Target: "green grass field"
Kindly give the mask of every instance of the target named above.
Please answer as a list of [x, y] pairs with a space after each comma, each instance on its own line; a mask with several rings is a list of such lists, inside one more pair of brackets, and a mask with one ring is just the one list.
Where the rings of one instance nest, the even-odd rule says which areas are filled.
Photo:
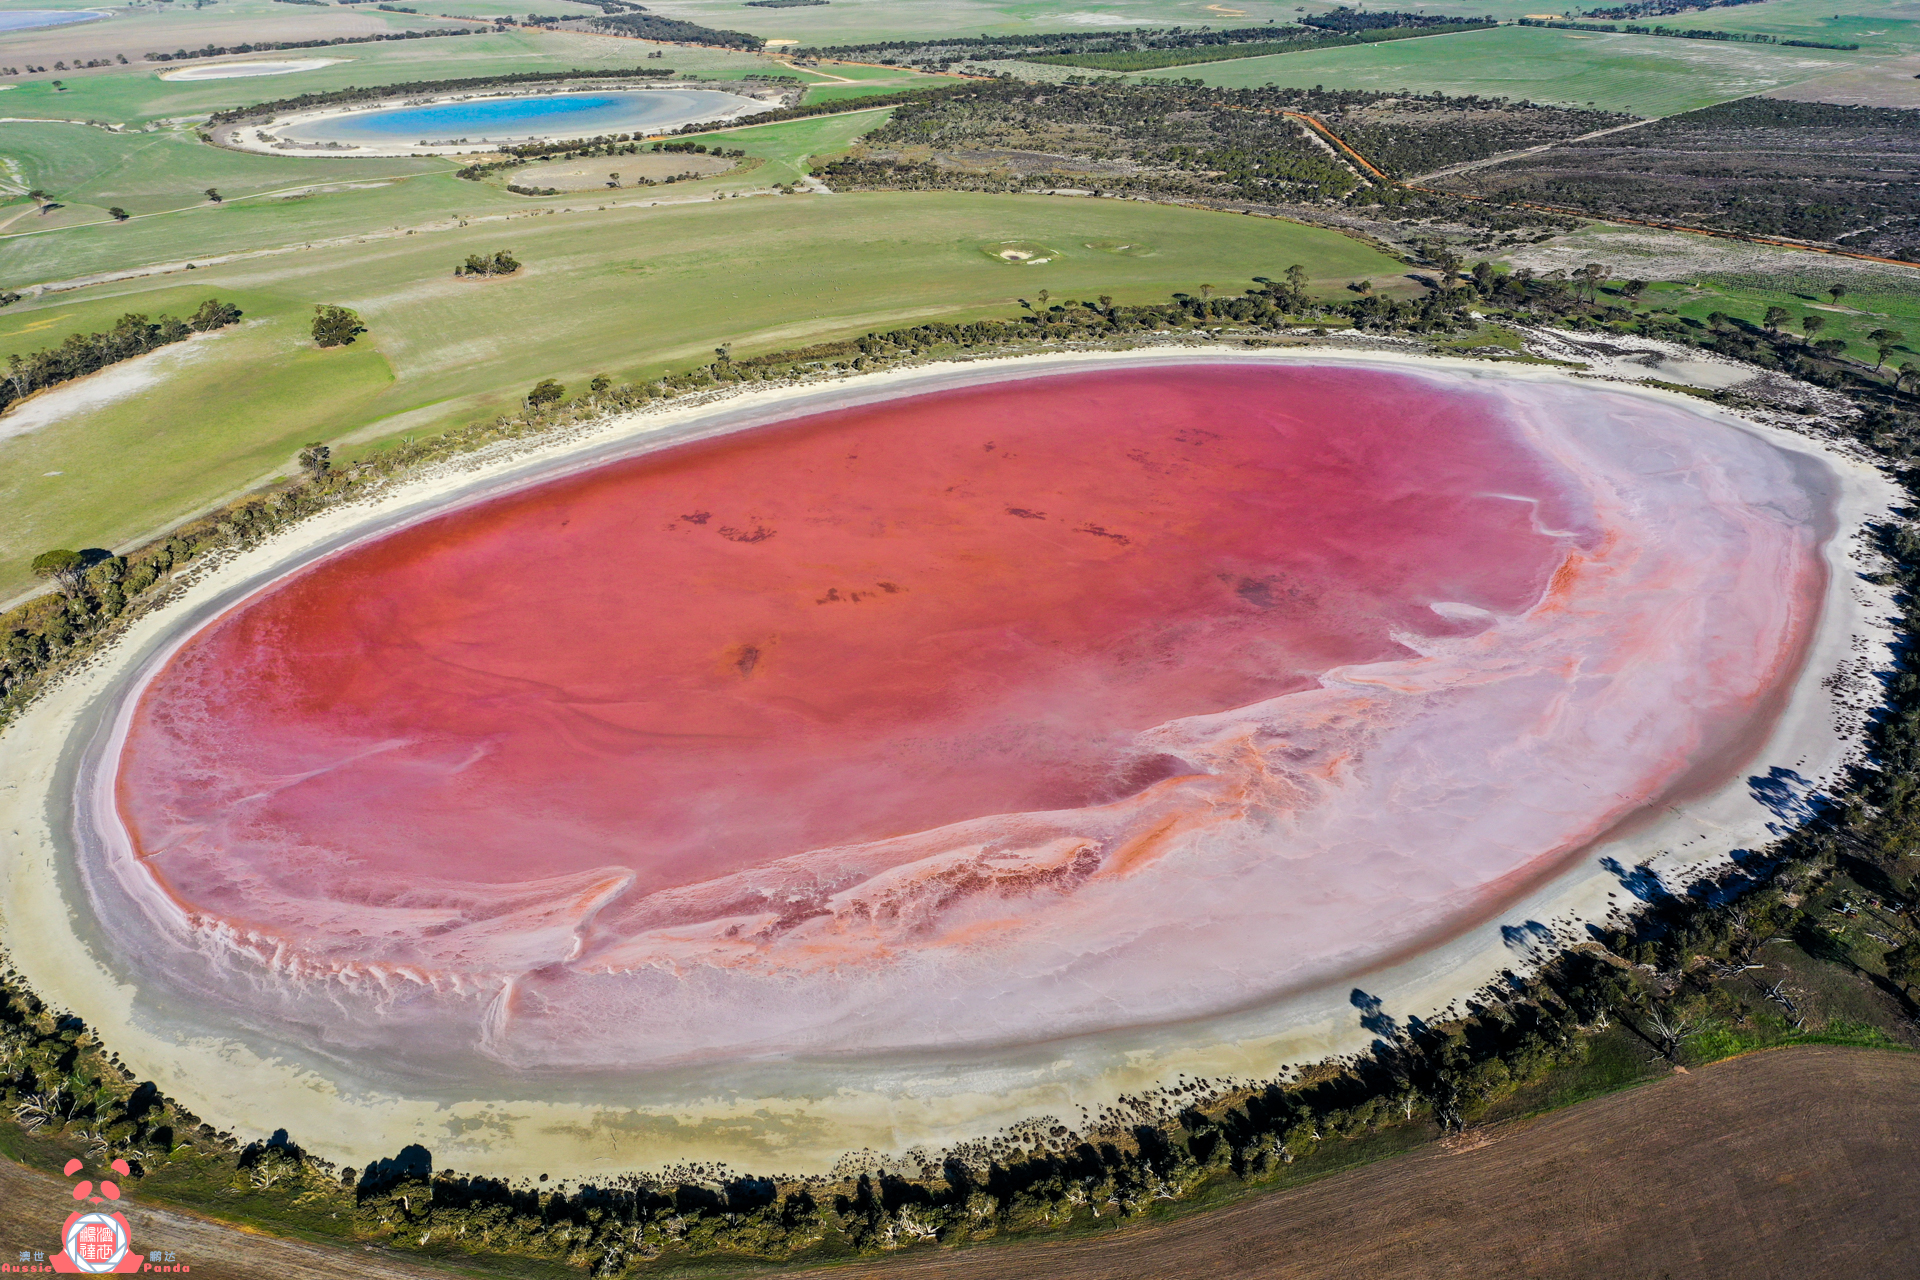
[[1605, 109], [1650, 116], [1667, 115], [1792, 84], [1857, 64], [1869, 55], [1654, 37], [1506, 27], [1492, 30], [1210, 64], [1141, 75], [1137, 79], [1188, 78], [1226, 87], [1260, 86], [1435, 90]]
[[1768, 306], [1781, 305], [1793, 315], [1784, 327], [1798, 333], [1802, 316], [1816, 315], [1826, 321], [1817, 338], [1847, 340], [1847, 357], [1872, 366], [1879, 357], [1867, 333], [1887, 328], [1907, 335], [1887, 359], [1892, 368], [1915, 359], [1920, 349], [1920, 281], [1904, 281], [1899, 277], [1845, 277], [1851, 290], [1836, 303], [1824, 292], [1825, 285], [1840, 275], [1767, 278], [1715, 275], [1690, 282], [1656, 284], [1642, 296], [1645, 304], [1672, 309], [1682, 316], [1703, 321], [1715, 311], [1760, 325]]
[[1864, 53], [1904, 53], [1920, 47], [1920, 3], [1906, 0], [1867, 4], [1857, 0], [1835, 5], [1831, 0], [1770, 0], [1766, 3], [1735, 6], [1663, 21], [1667, 26], [1702, 26], [1724, 31], [1764, 33], [1783, 39], [1801, 39], [1860, 44]]
[[[410, 237], [395, 237], [55, 294], [0, 312], [0, 355], [52, 345], [69, 333], [104, 328], [126, 310], [184, 312], [211, 294], [236, 301], [247, 313], [242, 327], [205, 338], [158, 383], [0, 443], [0, 597], [26, 586], [25, 561], [50, 545], [116, 545], [284, 468], [305, 440], [369, 442], [468, 422], [513, 406], [533, 381], [550, 375], [575, 386], [597, 373], [636, 379], [708, 359], [721, 342], [742, 355], [922, 320], [1017, 315], [1016, 299], [1044, 286], [1061, 298], [1109, 293], [1122, 301], [1146, 301], [1207, 282], [1228, 290], [1301, 261], [1330, 295], [1354, 276], [1396, 274], [1399, 264], [1342, 235], [1275, 220], [1120, 201], [946, 193], [904, 193], [758, 198], [548, 214]], [[323, 301], [356, 307], [371, 331], [351, 348], [320, 352], [305, 337], [312, 306]], [[486, 282], [454, 280], [450, 271], [466, 254], [506, 247], [527, 264], [520, 275]], [[986, 250], [1010, 239], [1045, 243], [1061, 255], [1043, 268], [996, 262]], [[793, 156], [837, 139], [806, 134], [828, 121], [765, 126]], [[1143, 256], [1088, 246], [1150, 246]]]
[[[483, 184], [452, 177], [460, 162], [439, 158], [356, 159], [333, 156], [270, 156], [239, 153], [204, 145], [185, 127], [117, 133], [77, 123], [0, 124], [0, 145], [13, 195], [0, 197], [0, 286], [21, 286], [318, 242], [451, 220], [502, 215], [586, 199], [579, 195], [532, 201], [505, 191], [507, 175]], [[876, 114], [863, 114], [731, 130], [726, 145], [746, 149], [765, 164], [701, 184], [702, 193], [746, 191], [792, 181], [806, 172], [806, 155], [835, 153], [878, 121]], [[817, 79], [839, 98], [886, 92], [930, 77], [903, 78], [883, 69], [842, 83]], [[64, 207], [42, 214], [22, 193], [42, 187]], [[687, 197], [688, 186], [671, 193], [626, 191], [612, 198], [623, 201]], [[117, 205], [134, 216], [115, 224], [106, 211]], [[218, 205], [203, 194], [211, 186], [224, 196]]]

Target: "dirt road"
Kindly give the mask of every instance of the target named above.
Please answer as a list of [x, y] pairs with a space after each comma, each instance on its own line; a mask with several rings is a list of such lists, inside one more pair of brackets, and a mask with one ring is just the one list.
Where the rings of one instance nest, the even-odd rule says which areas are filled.
[[[1808, 1046], [1746, 1056], [1544, 1117], [1475, 1134], [1450, 1149], [1431, 1149], [1190, 1219], [1072, 1243], [987, 1248], [798, 1273], [793, 1280], [1219, 1280], [1398, 1276], [1607, 1280], [1789, 1280], [1825, 1276], [1893, 1277], [1920, 1272], [1920, 1055]], [[249, 1234], [190, 1216], [136, 1208], [130, 1215], [140, 1245], [173, 1249], [199, 1275], [226, 1278], [273, 1276], [336, 1280], [419, 1280], [442, 1275], [377, 1251], [324, 1249]], [[65, 1183], [0, 1162], [0, 1260], [12, 1261], [20, 1247], [46, 1249], [72, 1204]]]

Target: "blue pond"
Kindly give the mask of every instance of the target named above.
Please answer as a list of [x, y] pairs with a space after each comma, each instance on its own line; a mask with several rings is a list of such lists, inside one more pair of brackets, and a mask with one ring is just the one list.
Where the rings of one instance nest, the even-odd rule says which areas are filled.
[[714, 90], [658, 89], [494, 98], [360, 112], [298, 124], [283, 131], [283, 136], [296, 141], [381, 145], [522, 140], [530, 138], [573, 138], [609, 133], [659, 132], [688, 123], [729, 117], [766, 107], [755, 100]]
[[103, 16], [98, 12], [86, 11], [15, 10], [11, 11], [0, 11], [0, 32], [14, 31], [97, 20]]

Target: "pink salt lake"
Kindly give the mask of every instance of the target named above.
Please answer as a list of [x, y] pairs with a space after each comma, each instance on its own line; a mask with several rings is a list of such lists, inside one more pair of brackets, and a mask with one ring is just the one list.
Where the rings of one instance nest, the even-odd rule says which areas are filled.
[[155, 917], [256, 975], [247, 999], [290, 1008], [324, 990], [348, 1041], [379, 1045], [397, 1006], [509, 1067], [600, 1067], [1031, 1041], [1238, 1008], [1367, 963], [1477, 918], [1649, 804], [1736, 768], [1802, 660], [1824, 586], [1818, 508], [1786, 454], [1743, 432], [1614, 392], [1478, 385], [1365, 368], [1196, 365], [1069, 374], [900, 398], [633, 458], [457, 510], [321, 560], [235, 607], [180, 648], [142, 693], [120, 761], [117, 801]]

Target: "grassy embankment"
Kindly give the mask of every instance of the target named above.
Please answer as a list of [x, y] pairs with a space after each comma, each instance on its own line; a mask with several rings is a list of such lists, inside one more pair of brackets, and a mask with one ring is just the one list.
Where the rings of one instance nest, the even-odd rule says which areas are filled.
[[[574, 213], [545, 212], [414, 236], [403, 235], [60, 293], [0, 312], [0, 355], [53, 345], [70, 333], [105, 329], [124, 311], [183, 313], [214, 294], [246, 310], [241, 327], [192, 343], [192, 354], [136, 396], [84, 407], [0, 445], [0, 596], [27, 586], [26, 561], [51, 545], [115, 546], [285, 468], [304, 441], [361, 446], [483, 419], [516, 405], [530, 383], [548, 375], [576, 384], [597, 373], [640, 380], [733, 343], [736, 357], [904, 323], [1017, 315], [1015, 299], [1045, 287], [1059, 298], [1109, 294], [1123, 302], [1150, 301], [1209, 282], [1228, 290], [1303, 262], [1329, 297], [1349, 278], [1393, 272], [1394, 262], [1337, 233], [1271, 220], [1131, 202], [940, 193], [761, 198], [598, 209], [574, 197]], [[354, 306], [371, 331], [351, 348], [318, 352], [305, 334], [314, 303]], [[485, 282], [453, 279], [451, 269], [468, 254], [506, 247], [527, 264], [519, 275]], [[1043, 267], [1010, 266], [987, 251], [1012, 239], [1047, 245], [1059, 255]], [[824, 120], [764, 127], [791, 153], [818, 144]]]

